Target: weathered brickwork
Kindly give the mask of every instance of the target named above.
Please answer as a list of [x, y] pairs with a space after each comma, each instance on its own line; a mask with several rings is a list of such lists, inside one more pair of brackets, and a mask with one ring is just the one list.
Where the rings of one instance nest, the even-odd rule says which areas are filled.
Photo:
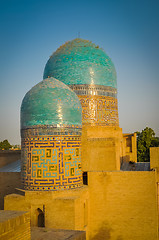
[[30, 214], [25, 212], [13, 211], [0, 211], [1, 218], [0, 219], [0, 239], [3, 240], [29, 240], [31, 239], [30, 224]]

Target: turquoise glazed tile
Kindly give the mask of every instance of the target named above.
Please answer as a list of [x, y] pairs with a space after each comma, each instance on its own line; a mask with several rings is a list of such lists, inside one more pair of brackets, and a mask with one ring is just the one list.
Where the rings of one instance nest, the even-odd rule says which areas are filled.
[[54, 77], [63, 82], [67, 85], [80, 84], [86, 84], [91, 85], [93, 84], [98, 85], [109, 86], [115, 88], [117, 87], [116, 74], [115, 68], [113, 63], [107, 54], [100, 48], [91, 42], [86, 40], [80, 39], [76, 39], [66, 43], [59, 48], [58, 48], [56, 52], [52, 54], [45, 67], [44, 74], [44, 79], [48, 77]]
[[22, 102], [21, 109], [21, 129], [24, 129], [28, 127], [43, 125], [48, 125], [46, 126], [53, 125], [82, 125], [82, 110], [80, 102], [77, 96], [70, 88], [60, 81], [54, 78], [47, 78], [39, 83], [30, 90], [25, 96]]

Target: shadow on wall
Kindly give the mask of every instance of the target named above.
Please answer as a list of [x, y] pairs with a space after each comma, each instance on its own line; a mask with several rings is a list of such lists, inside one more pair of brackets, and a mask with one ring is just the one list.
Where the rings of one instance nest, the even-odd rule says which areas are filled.
[[120, 165], [122, 165], [122, 163], [127, 162], [131, 161], [130, 160], [130, 156], [128, 155], [120, 157]]
[[100, 239], [107, 240], [111, 239], [111, 234], [112, 228], [107, 225], [109, 224], [105, 223], [102, 223], [101, 227], [99, 228], [97, 233], [92, 237], [91, 236], [91, 240], [95, 240]]
[[[103, 222], [101, 226], [98, 230], [98, 231], [94, 236], [89, 239], [94, 240], [110, 240], [112, 236], [111, 237], [111, 233], [113, 230], [110, 226], [109, 227], [107, 223]], [[122, 236], [119, 236], [115, 239], [118, 240], [123, 240]]]

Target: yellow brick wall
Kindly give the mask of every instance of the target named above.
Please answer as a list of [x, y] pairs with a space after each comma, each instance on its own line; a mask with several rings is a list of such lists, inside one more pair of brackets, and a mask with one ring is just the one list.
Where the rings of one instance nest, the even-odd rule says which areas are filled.
[[[30, 226], [30, 215], [29, 213], [8, 211], [0, 211], [1, 218], [0, 221], [0, 239], [3, 240], [29, 240], [31, 239]], [[14, 213], [14, 218], [13, 216]]]
[[136, 133], [131, 133], [133, 134], [123, 134], [123, 149], [124, 147], [123, 154], [124, 152], [123, 156], [125, 156], [126, 161], [138, 162], [137, 161], [137, 148]]
[[30, 205], [25, 199], [25, 197], [18, 194], [8, 194], [10, 195], [6, 195], [4, 199], [4, 210], [8, 210], [21, 211], [29, 211], [30, 209]]
[[150, 150], [150, 167], [151, 169], [155, 168], [159, 168], [159, 147], [151, 147]]
[[90, 172], [88, 175], [89, 184], [90, 204], [89, 229], [89, 239], [92, 240], [104, 239], [119, 240], [157, 240], [158, 221], [157, 212], [157, 189], [155, 176], [155, 172]]
[[12, 194], [5, 197], [5, 209], [20, 210], [29, 210], [31, 217], [31, 226], [37, 226], [37, 208], [44, 209], [45, 213], [45, 226], [50, 228], [61, 229], [82, 230], [87, 231], [87, 240], [103, 240], [107, 239], [114, 240], [157, 240], [158, 221], [157, 204], [157, 196], [156, 173], [155, 171], [145, 172], [122, 172], [118, 171], [110, 172], [88, 172], [88, 186], [73, 190], [60, 191], [54, 192], [36, 192], [26, 191], [24, 197], [16, 194]]
[[82, 131], [82, 170], [85, 171], [93, 171], [114, 170], [120, 170], [121, 145], [122, 137], [122, 129], [118, 127], [114, 127], [92, 126], [94, 127], [87, 126], [83, 126]]
[[89, 187], [85, 186], [78, 189], [52, 192], [52, 191], [45, 192], [27, 191], [25, 193], [25, 197], [17, 194], [12, 194], [5, 197], [4, 204], [5, 210], [12, 210], [29, 211], [31, 218], [31, 226], [37, 226], [37, 216], [38, 218], [37, 209], [39, 208], [45, 212], [45, 226], [49, 228], [61, 229], [80, 230], [84, 230], [86, 226], [85, 227], [86, 218], [89, 216], [85, 216], [84, 205], [87, 209], [88, 201], [88, 188]]
[[51, 208], [48, 204], [46, 207], [46, 215], [47, 221], [46, 223], [47, 227], [58, 229], [70, 229], [74, 230], [75, 228], [75, 208], [74, 210], [75, 204], [75, 199], [72, 197], [68, 198], [58, 198], [53, 200], [52, 202], [52, 206]]
[[[159, 147], [151, 147], [150, 150], [150, 167], [151, 169], [155, 169], [156, 175], [157, 176], [156, 179], [157, 183], [157, 187], [158, 191], [157, 190], [158, 205], [158, 210], [159, 208]], [[159, 211], [158, 213], [158, 220], [159, 218]]]

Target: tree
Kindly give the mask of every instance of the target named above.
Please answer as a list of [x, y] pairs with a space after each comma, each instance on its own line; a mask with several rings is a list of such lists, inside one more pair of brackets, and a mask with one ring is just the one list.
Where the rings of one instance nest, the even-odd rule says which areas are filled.
[[151, 146], [152, 147], [159, 147], [159, 137], [155, 137], [152, 139]]
[[11, 143], [8, 142], [8, 140], [5, 140], [1, 142], [0, 143], [0, 149], [4, 150], [8, 150], [13, 146], [9, 144]]
[[155, 147], [159, 146], [159, 138], [157, 137], [155, 137], [155, 132], [150, 128], [146, 127], [145, 129], [140, 132], [137, 132], [137, 156], [138, 162], [149, 162], [150, 160], [150, 155], [149, 148], [151, 147]]
[[145, 129], [140, 132], [137, 132], [137, 158], [138, 162], [149, 162], [150, 160], [150, 147], [159, 147], [159, 137], [155, 137], [155, 131], [154, 133], [153, 129], [146, 127]]

